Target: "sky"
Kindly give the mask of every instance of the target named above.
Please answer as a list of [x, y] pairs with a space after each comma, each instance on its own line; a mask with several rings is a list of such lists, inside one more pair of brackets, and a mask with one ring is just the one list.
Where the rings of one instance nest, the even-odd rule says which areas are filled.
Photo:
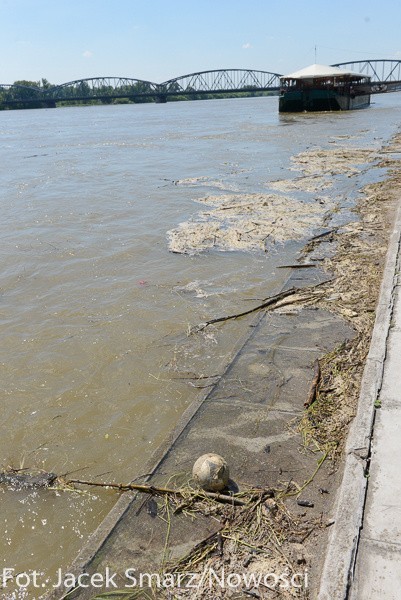
[[159, 83], [178, 76], [200, 71], [227, 68], [246, 68], [285, 74], [315, 63], [328, 64], [369, 59], [401, 59], [401, 2], [396, 0], [116, 0], [0, 0], [0, 83], [7, 84], [19, 80], [39, 81], [44, 77], [54, 85], [78, 79], [105, 76], [131, 77]]

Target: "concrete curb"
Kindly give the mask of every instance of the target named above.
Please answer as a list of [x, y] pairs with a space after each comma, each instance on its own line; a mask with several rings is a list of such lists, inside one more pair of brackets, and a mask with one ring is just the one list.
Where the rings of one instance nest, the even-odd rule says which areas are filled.
[[346, 600], [353, 575], [363, 517], [368, 482], [366, 473], [375, 418], [375, 409], [374, 404], [381, 388], [388, 335], [392, 317], [396, 279], [396, 272], [401, 241], [401, 203], [400, 203], [390, 239], [378, 304], [376, 310], [376, 317], [368, 356], [362, 380], [357, 413], [350, 429], [346, 447], [346, 456], [342, 483], [336, 498], [334, 522], [329, 539], [320, 585], [318, 600]]

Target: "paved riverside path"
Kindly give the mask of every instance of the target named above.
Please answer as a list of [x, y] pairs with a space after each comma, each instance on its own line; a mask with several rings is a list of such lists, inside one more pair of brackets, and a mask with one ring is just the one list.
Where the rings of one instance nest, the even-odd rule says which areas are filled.
[[401, 206], [400, 202], [389, 245], [380, 296], [376, 310], [376, 319], [362, 383], [357, 414], [352, 424], [346, 447], [346, 457], [343, 480], [338, 494], [331, 537], [328, 544], [318, 600], [401, 600], [401, 295], [400, 291], [401, 281]]
[[373, 432], [370, 466], [366, 501], [362, 528], [359, 542], [354, 579], [351, 587], [350, 600], [401, 600], [401, 594], [401, 297], [400, 290], [401, 278], [398, 270], [396, 276], [393, 314], [387, 341], [387, 351], [385, 360], [382, 384], [378, 399]]

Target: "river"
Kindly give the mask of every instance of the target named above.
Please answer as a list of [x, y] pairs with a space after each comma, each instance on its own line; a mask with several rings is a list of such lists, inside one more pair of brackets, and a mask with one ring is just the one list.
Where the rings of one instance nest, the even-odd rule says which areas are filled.
[[[202, 394], [203, 377], [220, 374], [237, 340], [246, 333], [247, 324], [240, 321], [194, 336], [187, 336], [190, 327], [208, 319], [248, 308], [252, 299], [264, 298], [280, 290], [289, 272], [276, 266], [293, 262], [306, 239], [328, 224], [324, 213], [299, 235], [277, 240], [262, 249], [226, 247], [180, 253], [170, 251], [171, 234], [180, 224], [206, 221], [204, 197], [237, 199], [272, 193], [271, 182], [297, 178], [292, 157], [302, 152], [339, 147], [379, 150], [399, 128], [401, 121], [401, 94], [375, 95], [370, 109], [343, 113], [279, 115], [277, 97], [112, 106], [100, 106], [0, 112], [1, 199], [1, 367], [3, 384], [0, 453], [2, 467], [41, 469], [75, 477], [121, 482], [144, 474], [152, 454], [170, 432], [187, 406]], [[3, 536], [0, 541], [0, 567], [16, 568], [16, 573], [34, 570], [47, 573], [66, 567], [117, 499], [110, 490], [77, 492], [58, 490], [17, 491], [1, 488]], [[318, 193], [328, 202], [343, 203], [343, 220], [363, 184], [384, 176], [382, 168], [361, 166], [352, 178], [334, 173], [335, 185]], [[317, 197], [300, 190], [292, 198], [311, 204]]]

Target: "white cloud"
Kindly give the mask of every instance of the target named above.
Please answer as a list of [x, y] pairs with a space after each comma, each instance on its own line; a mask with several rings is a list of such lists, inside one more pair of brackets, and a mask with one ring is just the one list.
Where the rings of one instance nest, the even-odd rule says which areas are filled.
[[250, 49], [252, 47], [250, 43], [246, 43], [242, 45], [242, 48], [245, 49]]
[[87, 50], [83, 52], [82, 56], [85, 58], [91, 58], [93, 56], [93, 52], [89, 50]]

